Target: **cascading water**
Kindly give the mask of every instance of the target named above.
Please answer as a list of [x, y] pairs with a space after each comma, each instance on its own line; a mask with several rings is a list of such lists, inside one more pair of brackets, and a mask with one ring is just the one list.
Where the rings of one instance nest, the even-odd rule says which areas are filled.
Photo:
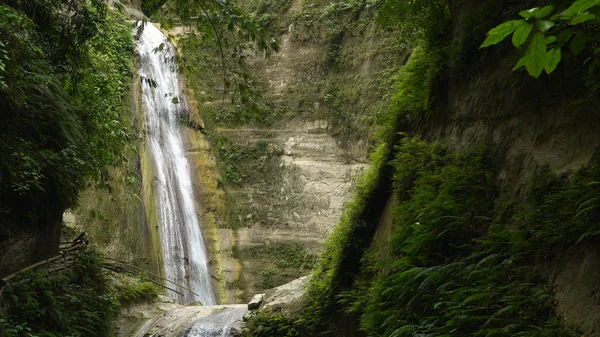
[[183, 290], [184, 296], [169, 290], [169, 295], [182, 304], [197, 300], [206, 305], [214, 305], [216, 301], [209, 274], [206, 251], [195, 208], [190, 173], [181, 138], [178, 120], [183, 106], [183, 94], [179, 84], [179, 77], [173, 59], [175, 52], [173, 47], [165, 36], [151, 23], [144, 24], [142, 33], [138, 41], [137, 48], [140, 60], [138, 72], [142, 79], [142, 101], [147, 121], [147, 145], [153, 160], [155, 176], [153, 182], [160, 236], [163, 253], [165, 277], [194, 291], [198, 296]]
[[237, 324], [242, 321], [244, 316], [248, 313], [248, 309], [227, 309], [221, 312], [208, 316], [197, 321], [188, 329], [181, 334], [180, 337], [228, 337], [236, 334], [235, 331]]

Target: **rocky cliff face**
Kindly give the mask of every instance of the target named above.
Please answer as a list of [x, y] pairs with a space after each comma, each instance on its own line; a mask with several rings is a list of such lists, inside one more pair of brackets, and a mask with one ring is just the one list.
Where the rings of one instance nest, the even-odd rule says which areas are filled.
[[[555, 73], [536, 80], [521, 72], [511, 72], [516, 55], [507, 48], [477, 51], [477, 41], [472, 41], [472, 36], [484, 36], [485, 28], [494, 22], [491, 17], [488, 24], [473, 19], [476, 3], [462, 2], [452, 7], [453, 32], [452, 44], [464, 48], [456, 56], [457, 64], [453, 65], [442, 81], [438, 95], [438, 112], [433, 127], [425, 132], [433, 137], [444, 141], [457, 150], [482, 142], [491, 144], [500, 172], [499, 183], [502, 195], [521, 195], [538, 166], [548, 164], [554, 173], [561, 174], [577, 169], [588, 163], [598, 145], [597, 131], [600, 124], [600, 119], [595, 107], [598, 101], [586, 86], [583, 73], [575, 60], [568, 61]], [[502, 13], [503, 4], [490, 1], [482, 12]], [[471, 31], [474, 26], [478, 27], [475, 32]]]
[[[212, 100], [221, 98], [221, 92], [207, 84], [218, 82], [219, 78], [188, 78], [192, 107], [198, 102], [198, 111], [191, 110], [192, 125], [208, 126], [208, 144], [200, 131], [189, 130], [189, 155], [197, 165], [198, 187], [205, 214], [215, 225], [214, 230], [206, 229], [215, 244], [212, 261], [215, 268], [215, 277], [219, 278], [224, 301], [229, 303], [246, 302], [255, 294], [308, 273], [315, 263], [325, 239], [339, 220], [346, 202], [352, 194], [354, 184], [367, 165], [378, 109], [387, 105], [386, 95], [393, 91], [391, 76], [408, 55], [393, 50], [397, 43], [392, 34], [376, 31], [373, 19], [374, 12], [366, 10], [340, 15], [345, 18], [355, 14], [360, 18], [357, 22], [345, 19], [342, 26], [323, 16], [328, 3], [295, 0], [286, 2], [276, 9], [277, 15], [270, 28], [280, 42], [281, 51], [266, 61], [257, 55], [249, 61], [249, 72], [263, 90], [269, 123], [250, 123], [233, 125], [213, 116], [222, 103]], [[264, 15], [255, 3], [241, 3], [257, 15]]]
[[12, 210], [5, 210], [7, 217], [0, 209], [0, 221], [2, 224], [0, 231], [0, 278], [7, 276], [21, 269], [45, 259], [58, 254], [58, 249], [59, 245], [62, 220], [62, 207], [51, 197], [32, 202], [30, 210], [26, 216], [15, 216], [9, 213]]
[[128, 103], [131, 108], [131, 115], [122, 117], [131, 120], [130, 132], [133, 136], [136, 149], [126, 153], [128, 160], [123, 166], [110, 169], [111, 179], [109, 189], [99, 189], [92, 184], [80, 194], [79, 203], [75, 209], [68, 211], [65, 215], [62, 239], [66, 242], [83, 231], [87, 234], [91, 247], [103, 253], [107, 257], [132, 263], [151, 272], [160, 274], [162, 267], [162, 255], [157, 230], [158, 226], [151, 184], [153, 175], [148, 153], [145, 143], [145, 120], [142, 109], [140, 91], [140, 78], [136, 75], [132, 81], [132, 88]]
[[[519, 200], [527, 197], [535, 174], [542, 166], [548, 166], [555, 174], [567, 176], [589, 163], [599, 145], [600, 115], [597, 110], [598, 98], [585, 83], [585, 73], [579, 65], [580, 60], [567, 59], [555, 74], [534, 80], [522, 72], [512, 72], [511, 68], [517, 58], [508, 48], [491, 50], [477, 51], [477, 44], [481, 41], [472, 41], [472, 37], [478, 33], [482, 36], [507, 5], [501, 2], [488, 1], [483, 4], [473, 1], [451, 2], [451, 14], [453, 27], [452, 44], [463, 48], [457, 57], [459, 63], [450, 68], [439, 86], [438, 97], [438, 117], [431, 129], [422, 131], [425, 135], [444, 142], [457, 151], [482, 142], [490, 144], [498, 171], [498, 183], [500, 196]], [[559, 313], [570, 327], [587, 335], [595, 335], [599, 328], [597, 314], [600, 310], [594, 295], [600, 288], [593, 275], [597, 265], [598, 248], [592, 243], [573, 248], [567, 251], [558, 253], [556, 259], [539, 268], [548, 278], [548, 283], [555, 292]], [[473, 13], [488, 13], [477, 18]]]

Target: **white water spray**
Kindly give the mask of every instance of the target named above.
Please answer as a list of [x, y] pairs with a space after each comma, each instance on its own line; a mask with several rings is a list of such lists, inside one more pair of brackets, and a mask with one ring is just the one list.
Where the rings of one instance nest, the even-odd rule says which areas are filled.
[[178, 119], [185, 102], [177, 71], [173, 59], [175, 52], [173, 47], [166, 37], [153, 25], [148, 23], [144, 27], [137, 46], [140, 59], [138, 72], [142, 79], [142, 101], [147, 120], [147, 143], [153, 160], [155, 176], [152, 183], [154, 191], [161, 243], [163, 252], [165, 277], [196, 292], [199, 297], [182, 289], [183, 296], [169, 290], [169, 295], [182, 304], [197, 300], [206, 305], [216, 304], [208, 267], [206, 250], [195, 208], [189, 166], [184, 152]]

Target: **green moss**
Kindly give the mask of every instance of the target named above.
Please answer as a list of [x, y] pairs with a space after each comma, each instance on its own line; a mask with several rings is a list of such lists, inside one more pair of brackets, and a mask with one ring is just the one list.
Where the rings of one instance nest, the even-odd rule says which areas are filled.
[[286, 268], [310, 269], [314, 266], [317, 259], [317, 256], [313, 254], [307, 253], [303, 247], [296, 243], [274, 243], [272, 244], [248, 247], [238, 251], [238, 254], [245, 259], [250, 258], [260, 258], [265, 260], [269, 260], [279, 268], [283, 269]]
[[429, 48], [417, 47], [413, 51], [411, 56], [407, 64], [398, 75], [398, 88], [396, 93], [393, 98], [390, 110], [393, 114], [399, 114], [403, 116], [415, 126], [422, 126], [431, 121], [434, 111], [433, 107], [436, 90], [436, 86], [447, 62], [447, 56], [445, 50], [441, 48]]
[[245, 145], [239, 144], [228, 139], [228, 138], [216, 135], [211, 135], [212, 144], [215, 144], [217, 156], [219, 160], [219, 163], [228, 182], [238, 185], [245, 180], [250, 180], [259, 179], [269, 173], [273, 165], [272, 160], [275, 160], [275, 164], [278, 164], [278, 159], [283, 153], [282, 147], [263, 140]]
[[[156, 207], [156, 203], [151, 179], [146, 178], [143, 182], [143, 194], [144, 206], [150, 253], [151, 260], [154, 268], [157, 270], [159, 275], [164, 275], [164, 264], [159, 229], [158, 215]], [[148, 148], [144, 148], [140, 158], [141, 168], [142, 172], [141, 173], [142, 177], [153, 177], [153, 172], [150, 154]]]
[[156, 298], [162, 292], [157, 286], [152, 283], [139, 278], [129, 278], [126, 282], [117, 283], [112, 287], [111, 291], [115, 296], [121, 306], [145, 300], [150, 301]]
[[309, 330], [326, 329], [336, 309], [336, 295], [344, 288], [344, 283], [352, 279], [352, 274], [357, 270], [352, 270], [353, 266], [346, 264], [345, 260], [350, 256], [362, 256], [365, 244], [371, 238], [359, 236], [360, 231], [368, 226], [373, 227], [373, 222], [369, 223], [365, 221], [365, 215], [370, 216], [369, 208], [379, 185], [382, 181], [391, 149], [385, 142], [372, 154], [371, 165], [358, 182], [353, 200], [348, 203], [339, 223], [325, 243], [324, 251], [314, 270], [308, 289], [308, 301], [302, 319], [303, 323]]

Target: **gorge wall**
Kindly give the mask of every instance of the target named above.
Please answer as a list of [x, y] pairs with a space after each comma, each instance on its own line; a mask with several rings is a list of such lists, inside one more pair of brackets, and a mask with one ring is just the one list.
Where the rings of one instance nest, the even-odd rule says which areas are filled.
[[[262, 93], [267, 109], [263, 111], [264, 121], [248, 120], [243, 123], [234, 123], [227, 117], [232, 104], [222, 101], [222, 85], [219, 71], [200, 73], [186, 70], [189, 122], [182, 128], [184, 144], [195, 179], [194, 191], [198, 216], [202, 220], [205, 240], [212, 247], [210, 261], [213, 281], [223, 303], [245, 303], [255, 294], [309, 273], [316, 262], [324, 241], [338, 221], [358, 179], [368, 164], [368, 154], [376, 142], [377, 118], [394, 90], [392, 77], [407, 59], [409, 52], [389, 33], [376, 29], [373, 10], [332, 10], [327, 2], [297, 1], [240, 3], [258, 16], [267, 16], [275, 10], [278, 17], [272, 21], [271, 32], [280, 42], [281, 51], [267, 60], [256, 54], [248, 61], [248, 72]], [[109, 191], [91, 187], [81, 195], [78, 207], [67, 213], [65, 239], [85, 230], [93, 245], [110, 257], [131, 262], [150, 271], [160, 273], [162, 266], [152, 188], [152, 170], [144, 143], [145, 121], [141, 109], [139, 80], [136, 76], [130, 100], [132, 133], [135, 137], [136, 152], [128, 154], [130, 159], [125, 167], [111, 170], [113, 179]], [[192, 52], [184, 37], [185, 29], [166, 27], [182, 56], [191, 59]], [[220, 65], [219, 59], [211, 59], [217, 69]]]
[[[205, 226], [205, 239], [212, 244], [210, 263], [213, 269], [213, 280], [224, 303], [246, 302], [255, 294], [311, 272], [327, 236], [332, 232], [354, 190], [355, 183], [369, 164], [368, 154], [377, 145], [380, 122], [397, 88], [396, 77], [410, 56], [414, 45], [397, 38], [398, 32], [382, 30], [374, 23], [375, 9], [367, 6], [349, 7], [323, 1], [248, 1], [239, 3], [267, 24], [271, 33], [279, 39], [281, 51], [265, 61], [260, 55], [251, 55], [247, 70], [264, 99], [260, 117], [241, 118], [234, 99], [223, 99], [223, 85], [220, 71], [187, 71], [189, 120], [184, 133], [188, 159], [196, 176], [195, 195]], [[453, 151], [460, 152], [483, 143], [488, 144], [496, 171], [499, 197], [521, 201], [528, 199], [534, 175], [548, 165], [552, 172], [566, 177], [589, 162], [597, 148], [600, 119], [594, 107], [599, 103], [585, 84], [583, 72], [575, 63], [566, 63], [548, 78], [533, 80], [521, 72], [510, 72], [517, 56], [506, 47], [478, 50], [481, 39], [490, 28], [504, 18], [505, 4], [495, 1], [452, 1], [450, 8], [452, 27], [444, 37], [450, 41], [449, 61], [434, 83], [432, 117], [428, 122], [399, 129], [410, 135], [443, 142]], [[594, 312], [600, 312], [593, 300], [598, 286], [591, 275], [598, 264], [596, 246], [587, 244], [560, 253], [546, 265], [537, 266], [556, 292], [559, 312], [574, 329], [592, 332], [596, 329]], [[171, 32], [184, 60], [195, 62], [193, 49], [181, 34], [185, 29], [173, 28]], [[377, 243], [384, 245], [391, 235], [390, 221], [377, 233]], [[135, 258], [155, 248], [142, 247], [123, 255]], [[379, 189], [387, 195], [376, 200], [386, 199], [392, 186]], [[131, 213], [135, 219], [144, 221], [140, 213]], [[581, 303], [585, 303], [586, 312], [580, 312]], [[391, 218], [388, 205], [385, 219]]]
[[[255, 54], [248, 62], [248, 72], [261, 92], [266, 106], [260, 117], [239, 122], [234, 119], [236, 106], [227, 101], [222, 101], [221, 72], [187, 73], [190, 103], [189, 156], [196, 164], [199, 193], [208, 223], [215, 224], [209, 235], [216, 244], [213, 250], [215, 277], [219, 278], [224, 301], [230, 303], [247, 302], [253, 295], [310, 273], [322, 249], [323, 242], [337, 223], [358, 179], [368, 164], [368, 154], [373, 145], [377, 116], [393, 89], [391, 77], [406, 59], [408, 53], [396, 53], [397, 42], [392, 34], [375, 30], [374, 12], [369, 10], [346, 13], [337, 18], [338, 12], [327, 14], [328, 2], [296, 1], [240, 3], [258, 16], [274, 15], [270, 31], [280, 41], [280, 51], [267, 59]], [[192, 59], [194, 50], [183, 37], [178, 42], [184, 58]], [[355, 14], [357, 21], [346, 19]], [[181, 34], [182, 30], [174, 29], [173, 34]]]
[[[511, 71], [517, 55], [506, 46], [489, 50], [477, 50], [479, 40], [473, 41], [473, 36], [483, 36], [492, 26], [485, 25], [486, 19], [492, 24], [504, 18], [494, 14], [506, 11], [506, 4], [490, 1], [483, 4], [473, 1], [451, 2], [450, 12], [453, 25], [452, 45], [462, 47], [458, 62], [442, 79], [438, 100], [439, 119], [431, 129], [422, 133], [428, 136], [442, 141], [458, 152], [478, 143], [489, 143], [497, 171], [497, 183], [499, 196], [522, 201], [532, 197], [536, 174], [546, 167], [559, 176], [571, 177], [584, 166], [593, 165], [599, 146], [600, 115], [597, 108], [599, 101], [594, 91], [589, 85], [589, 76], [578, 58], [567, 58], [555, 73], [535, 80], [522, 71], [516, 72]], [[593, 243], [577, 245], [559, 252], [548, 262], [538, 268], [545, 275], [558, 303], [557, 310], [571, 329], [592, 336], [598, 333], [598, 314], [600, 307], [594, 299], [599, 286], [592, 275], [597, 263], [598, 246]], [[490, 13], [475, 20], [474, 13]]]

